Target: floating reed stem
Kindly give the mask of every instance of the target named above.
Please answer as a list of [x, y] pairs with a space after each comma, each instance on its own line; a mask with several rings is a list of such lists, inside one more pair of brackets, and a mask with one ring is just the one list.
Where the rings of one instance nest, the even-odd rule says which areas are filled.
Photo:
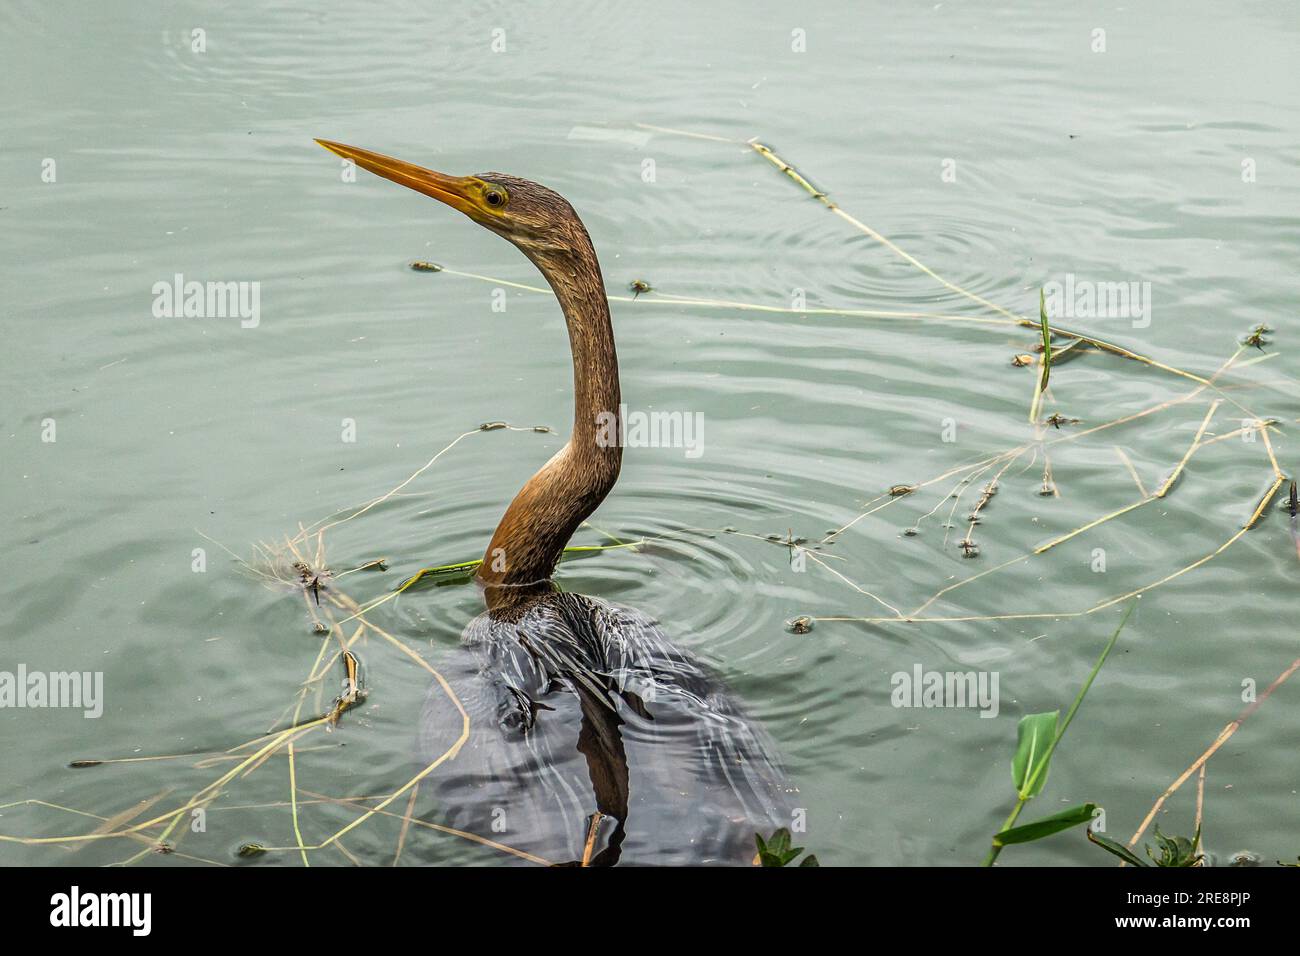
[[1136, 485], [1142, 498], [1144, 499], [1150, 496], [1146, 488], [1128, 455], [1120, 446], [1116, 445], [1112, 448], [1125, 466]]
[[1181, 474], [1188, 462], [1199, 447], [1204, 434], [1220, 404], [1222, 400], [1216, 400], [1209, 408], [1190, 446], [1172, 473], [1155, 493], [1155, 497], [1163, 499]]
[[769, 147], [754, 139], [749, 141], [750, 147], [759, 155], [770, 162], [794, 182], [838, 216], [912, 265], [945, 287], [1017, 323], [1021, 323], [1023, 319], [1001, 306], [946, 279], [871, 227], [845, 211], [823, 191], [818, 189], [792, 165], [781, 158]]
[[1275, 690], [1289, 679], [1300, 667], [1300, 658], [1297, 658], [1251, 703], [1231, 722], [1226, 725], [1209, 747], [1159, 796], [1137, 830], [1130, 839], [1129, 846], [1135, 846], [1166, 801], [1195, 773], [1203, 768], [1208, 760], [1238, 731], [1243, 724], [1272, 694]]
[[[809, 195], [859, 231], [873, 239], [948, 289], [994, 312], [1017, 325], [1032, 328], [1038, 324], [946, 279], [873, 228], [850, 215], [831, 199], [827, 192], [813, 185], [807, 177], [768, 146], [754, 138], [744, 142], [750, 149], [773, 165]], [[1211, 387], [1212, 380], [1100, 338], [1054, 325], [1048, 325], [1052, 334], [1085, 342], [1099, 349]], [[742, 141], [731, 138], [642, 124], [636, 124], [641, 128], [673, 135], [740, 145]], [[1244, 406], [1228, 398], [1234, 405], [1251, 414]]]

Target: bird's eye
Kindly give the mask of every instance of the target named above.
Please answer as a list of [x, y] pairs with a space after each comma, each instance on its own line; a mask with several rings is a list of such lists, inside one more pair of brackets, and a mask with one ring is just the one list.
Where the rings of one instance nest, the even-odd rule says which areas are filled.
[[485, 202], [490, 206], [495, 207], [499, 207], [503, 206], [506, 200], [504, 193], [496, 189], [490, 189], [485, 192], [484, 197]]

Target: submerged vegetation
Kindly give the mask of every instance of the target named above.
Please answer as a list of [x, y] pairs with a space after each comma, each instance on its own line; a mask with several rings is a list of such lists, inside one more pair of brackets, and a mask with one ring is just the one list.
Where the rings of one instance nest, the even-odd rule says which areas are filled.
[[1200, 849], [1200, 826], [1191, 839], [1179, 836], [1169, 837], [1164, 836], [1157, 825], [1153, 831], [1160, 850], [1159, 857], [1153, 853], [1150, 846], [1146, 846], [1146, 853], [1152, 862], [1147, 862], [1126, 847], [1098, 833], [1088, 830], [1088, 839], [1128, 864], [1139, 867], [1149, 866], [1183, 868], [1203, 865], [1204, 855]]
[[[990, 866], [1006, 846], [1027, 843], [1094, 821], [1099, 803], [1082, 803], [1026, 824], [1018, 824], [1020, 813], [1045, 787], [1051, 760], [1141, 596], [1193, 572], [1224, 553], [1261, 522], [1290, 480], [1281, 508], [1289, 517], [1290, 538], [1300, 559], [1300, 514], [1295, 481], [1281, 470], [1270, 436], [1279, 423], [1254, 411], [1231, 394], [1222, 380], [1233, 372], [1278, 354], [1265, 351], [1272, 329], [1260, 323], [1210, 375], [1178, 367], [1111, 341], [1053, 324], [1040, 291], [1038, 319], [1023, 317], [946, 279], [844, 209], [770, 148], [755, 140], [743, 144], [852, 228], [981, 310], [976, 315], [833, 308], [787, 308], [769, 304], [674, 296], [635, 279], [614, 302], [769, 313], [803, 318], [830, 315], [870, 320], [959, 323], [1021, 334], [1010, 366], [1035, 369], [1027, 416], [1017, 404], [1016, 427], [1031, 431], [1024, 440], [925, 478], [901, 475], [848, 521], [812, 545], [789, 529], [782, 535], [731, 528], [683, 530], [653, 537], [628, 535], [628, 540], [586, 525], [602, 542], [566, 547], [566, 559], [641, 553], [658, 539], [727, 534], [784, 547], [851, 589], [872, 613], [851, 615], [802, 614], [786, 622], [791, 633], [805, 636], [823, 622], [909, 629], [931, 623], [1083, 618], [1125, 603], [1127, 609], [1062, 721], [1057, 710], [1022, 717], [1012, 762], [1015, 803], [984, 859]], [[93, 830], [52, 836], [0, 835], [0, 842], [69, 848], [92, 841], [123, 840], [136, 846], [120, 863], [132, 864], [158, 853], [217, 866], [265, 857], [297, 859], [310, 866], [313, 855], [329, 849], [348, 862], [360, 862], [342, 840], [357, 828], [382, 816], [398, 822], [390, 860], [396, 865], [416, 829], [544, 866], [554, 862], [481, 834], [452, 829], [420, 819], [417, 807], [421, 781], [457, 755], [469, 736], [469, 719], [454, 689], [421, 652], [374, 621], [379, 607], [418, 587], [460, 585], [471, 580], [481, 561], [459, 560], [414, 570], [367, 600], [354, 599], [347, 589], [388, 571], [388, 559], [357, 555], [334, 573], [326, 559], [326, 533], [404, 494], [409, 486], [466, 439], [497, 431], [549, 433], [550, 428], [491, 421], [460, 434], [390, 492], [317, 521], [274, 544], [258, 543], [250, 560], [231, 554], [262, 585], [302, 601], [310, 630], [321, 638], [296, 694], [264, 734], [213, 752], [74, 759], [68, 766], [81, 769], [136, 762], [171, 761], [209, 775], [205, 783], [177, 801], [173, 786], [110, 816], [34, 798], [11, 803], [78, 818]], [[927, 520], [944, 521], [943, 550], [979, 568], [994, 551], [973, 536], [991, 510], [999, 520], [1014, 522], [1015, 494], [1000, 495], [1018, 476], [1037, 469], [1029, 493], [1055, 499], [1061, 496], [1050, 456], [1058, 447], [1205, 404], [1191, 445], [1170, 451], [1170, 472], [1149, 488], [1122, 448], [1112, 446], [1137, 488], [1134, 500], [1010, 557], [937, 588], [917, 603], [878, 596], [839, 569], [826, 549], [857, 524], [889, 507], [914, 513], [900, 524], [900, 538], [919, 539]], [[1243, 519], [1207, 554], [1180, 557], [1180, 564], [1157, 578], [1078, 608], [1009, 607], [992, 614], [931, 610], [967, 587], [1039, 556], [1173, 494], [1196, 455], [1246, 433], [1261, 440], [1252, 445], [1265, 486], [1262, 496], [1243, 504]], [[455, 706], [464, 722], [459, 739], [402, 785], [378, 795], [334, 797], [309, 790], [298, 781], [299, 762], [321, 746], [302, 746], [315, 732], [347, 727], [347, 713], [367, 698], [358, 646], [372, 637], [371, 669], [403, 663], [418, 667]], [[196, 814], [225, 809], [216, 802], [274, 760], [286, 764], [287, 799], [258, 806], [288, 813], [280, 845], [250, 841], [231, 846], [227, 860], [183, 853], [182, 842]], [[1091, 355], [1160, 374], [1187, 390], [1135, 412], [1108, 419], [1088, 407], [1086, 423], [1053, 407], [1064, 364]], [[1150, 865], [1133, 851], [1166, 802], [1192, 777], [1199, 774], [1196, 830], [1192, 839], [1155, 834], [1159, 853], [1145, 851], [1156, 866], [1201, 864], [1201, 807], [1207, 762], [1300, 666], [1297, 657], [1161, 795], [1125, 847], [1089, 826], [1087, 838], [1131, 865]], [[767, 837], [756, 834], [758, 861], [765, 866], [789, 866], [803, 851], [784, 828]], [[416, 260], [409, 268], [549, 296], [552, 290]], [[302, 821], [311, 810], [325, 808], [350, 816], [349, 822], [314, 842], [304, 839]], [[1241, 426], [1218, 434], [1210, 429], [1224, 404], [1236, 409]], [[654, 131], [726, 143], [726, 138], [645, 126]], [[959, 529], [956, 509], [975, 487], [974, 502]], [[1028, 390], [1027, 376], [999, 364], [1006, 375]], [[342, 691], [330, 701], [330, 677], [342, 681]], [[381, 664], [375, 649], [392, 652]], [[817, 866], [811, 854], [797, 865]], [[1050, 587], [1035, 593], [1050, 601]]]

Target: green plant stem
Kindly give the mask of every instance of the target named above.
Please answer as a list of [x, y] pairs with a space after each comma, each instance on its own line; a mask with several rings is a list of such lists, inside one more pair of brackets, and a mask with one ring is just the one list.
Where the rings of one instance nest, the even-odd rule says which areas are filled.
[[[396, 589], [396, 593], [404, 592], [425, 577], [454, 572], [466, 572], [478, 568], [482, 563], [482, 558], [434, 567], [422, 568], [407, 579]], [[636, 541], [602, 545], [570, 545], [563, 548], [562, 557], [566, 555], [622, 549], [635, 549], [645, 543], [645, 538]]]
[[[1129, 606], [1120, 622], [1075, 698], [1047, 751], [1046, 755], [1024, 782], [1016, 803], [1008, 817], [998, 832], [1004, 832], [1012, 827], [1034, 791], [1034, 786], [1040, 774], [1046, 771], [1056, 748], [1063, 737], [1100, 670], [1117, 641], [1136, 605], [1134, 600]], [[986, 867], [992, 866], [1002, 849], [995, 836], [989, 851], [982, 865]]]

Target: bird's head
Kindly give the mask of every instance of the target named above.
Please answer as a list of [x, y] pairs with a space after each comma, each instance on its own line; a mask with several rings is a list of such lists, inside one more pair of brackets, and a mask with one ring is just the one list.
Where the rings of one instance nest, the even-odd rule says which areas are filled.
[[590, 244], [585, 229], [569, 203], [557, 193], [534, 182], [509, 175], [492, 172], [468, 176], [451, 176], [365, 149], [318, 139], [319, 145], [364, 169], [437, 200], [460, 211], [477, 223], [509, 240], [533, 260], [562, 257], [575, 248]]

